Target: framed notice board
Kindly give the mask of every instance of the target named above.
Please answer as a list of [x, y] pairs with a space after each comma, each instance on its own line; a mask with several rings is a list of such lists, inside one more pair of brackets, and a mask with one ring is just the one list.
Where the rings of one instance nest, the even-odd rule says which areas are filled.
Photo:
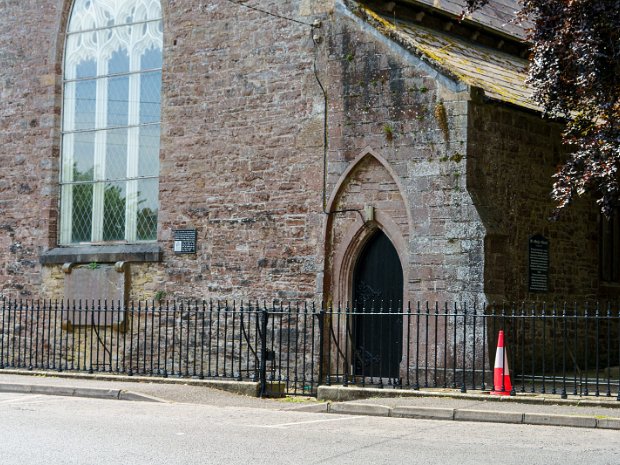
[[173, 249], [175, 254], [196, 254], [197, 231], [194, 229], [180, 229], [178, 230], [173, 230], [174, 236], [174, 244]]
[[541, 235], [534, 235], [529, 238], [528, 257], [528, 272], [529, 292], [548, 292], [549, 270], [549, 240]]

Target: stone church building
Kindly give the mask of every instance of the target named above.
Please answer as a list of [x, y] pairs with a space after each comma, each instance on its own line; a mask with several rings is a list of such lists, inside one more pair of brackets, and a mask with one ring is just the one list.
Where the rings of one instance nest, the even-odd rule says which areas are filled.
[[528, 48], [523, 27], [514, 21], [517, 0], [496, 0], [472, 17], [459, 21], [462, 5], [453, 0], [349, 1], [345, 0], [3, 0], [0, 9], [0, 293], [15, 298], [74, 298], [99, 296], [129, 300], [170, 298], [315, 300], [335, 303], [363, 299], [476, 301], [593, 299], [616, 295], [620, 288], [619, 225], [600, 219], [592, 199], [581, 198], [556, 221], [549, 221], [554, 205], [549, 196], [554, 171], [567, 155], [560, 142], [561, 125], [543, 120], [526, 84]]

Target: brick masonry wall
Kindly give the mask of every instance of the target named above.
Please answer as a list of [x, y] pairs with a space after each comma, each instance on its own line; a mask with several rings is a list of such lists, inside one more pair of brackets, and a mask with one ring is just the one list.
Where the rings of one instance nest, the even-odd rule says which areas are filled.
[[[315, 52], [319, 76], [328, 89], [329, 111], [328, 197], [353, 159], [368, 146], [390, 163], [391, 172], [368, 174], [382, 179], [382, 193], [370, 193], [380, 210], [400, 224], [412, 270], [409, 287], [413, 293], [463, 290], [471, 269], [480, 269], [480, 258], [473, 258], [482, 245], [475, 225], [473, 237], [461, 226], [472, 223], [463, 181], [466, 106], [462, 96], [439, 84], [433, 71], [411, 63], [409, 54], [389, 48], [387, 42], [342, 14], [323, 16], [333, 10], [332, 2], [261, 2], [261, 8], [310, 21], [317, 15], [323, 17], [322, 41], [316, 49], [309, 36], [310, 28], [221, 2], [209, 6], [189, 0], [164, 3], [164, 70], [163, 74], [159, 241], [164, 252], [161, 264], [130, 264], [130, 298], [151, 298], [160, 291], [171, 297], [237, 297], [322, 298], [326, 217], [322, 212], [322, 149], [323, 99], [312, 69]], [[70, 8], [70, 1], [46, 2], [44, 16], [33, 2], [3, 2], [2, 13], [8, 19], [0, 43], [7, 65], [1, 71], [3, 102], [0, 136], [4, 166], [12, 168], [1, 180], [2, 223], [0, 285], [6, 295], [61, 297], [64, 277], [59, 266], [40, 267], [38, 254], [56, 245], [56, 229], [63, 33]], [[172, 229], [197, 228], [198, 254], [177, 256], [172, 253]], [[438, 122], [440, 101], [447, 121]], [[415, 227], [404, 223], [409, 208]], [[35, 42], [42, 46], [26, 51], [26, 44]]]
[[[163, 251], [162, 263], [129, 263], [129, 299], [177, 298], [349, 300], [352, 265], [365, 237], [359, 213], [323, 213], [323, 95], [313, 72], [315, 56], [317, 74], [328, 94], [327, 200], [330, 211], [374, 206], [376, 220], [369, 226], [383, 228], [398, 250], [405, 273], [405, 299], [481, 302], [508, 299], [582, 299], [611, 294], [598, 283], [597, 213], [590, 201], [580, 199], [557, 224], [547, 221], [553, 207], [549, 197], [551, 175], [562, 158], [558, 126], [542, 123], [537, 115], [471, 99], [470, 90], [450, 81], [331, 0], [256, 0], [252, 5], [304, 21], [323, 19], [318, 46], [311, 39], [309, 26], [271, 17], [224, 1], [163, 0], [164, 40], [158, 241]], [[59, 265], [41, 267], [39, 254], [56, 246], [63, 34], [71, 2], [67, 0], [6, 0], [0, 3], [3, 27], [0, 31], [0, 175], [0, 293], [11, 296], [62, 299], [65, 277]], [[551, 293], [527, 293], [527, 239], [540, 232], [551, 241]], [[199, 232], [196, 255], [175, 255], [172, 251], [172, 230], [193, 227]], [[439, 329], [437, 355], [451, 354], [454, 348]], [[473, 340], [473, 328], [458, 327], [457, 347], [461, 337]]]

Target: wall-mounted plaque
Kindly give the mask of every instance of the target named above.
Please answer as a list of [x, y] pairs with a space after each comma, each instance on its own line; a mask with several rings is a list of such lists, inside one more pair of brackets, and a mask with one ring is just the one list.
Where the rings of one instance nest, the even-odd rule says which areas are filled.
[[530, 237], [529, 242], [529, 292], [548, 292], [549, 258], [549, 240], [541, 235], [535, 235]]
[[173, 249], [176, 254], [195, 254], [196, 252], [197, 231], [194, 229], [181, 229], [179, 230], [174, 230], [174, 247]]

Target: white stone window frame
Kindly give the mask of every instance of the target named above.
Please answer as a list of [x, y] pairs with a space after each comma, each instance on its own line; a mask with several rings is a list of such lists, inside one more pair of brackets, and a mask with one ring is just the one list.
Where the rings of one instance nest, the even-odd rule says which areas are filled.
[[[62, 136], [60, 186], [61, 191], [59, 244], [66, 245], [109, 243], [103, 240], [104, 218], [104, 195], [106, 183], [116, 181], [127, 182], [125, 201], [125, 231], [124, 240], [110, 242], [132, 243], [137, 242], [153, 242], [157, 240], [137, 241], [138, 181], [145, 179], [158, 179], [159, 173], [152, 176], [139, 176], [139, 129], [145, 126], [159, 125], [161, 121], [140, 124], [140, 77], [146, 73], [161, 71], [161, 67], [142, 70], [140, 64], [142, 53], [154, 46], [163, 51], [162, 18], [160, 0], [75, 0], [66, 35], [63, 74]], [[93, 184], [93, 198], [90, 241], [77, 243], [72, 241], [73, 231], [73, 196], [71, 191], [73, 184]], [[105, 179], [106, 147], [106, 131], [127, 127], [127, 158], [126, 177], [119, 179]], [[107, 126], [108, 78], [127, 75], [129, 81], [127, 126]], [[94, 129], [75, 130], [75, 110], [74, 103], [77, 81], [93, 80], [96, 84], [96, 108]], [[74, 147], [74, 135], [81, 132], [91, 132], [95, 134], [94, 141], [93, 180], [89, 182], [73, 181]], [[107, 67], [111, 54], [126, 47], [129, 57], [129, 71], [125, 73], [109, 74]], [[97, 65], [96, 76], [78, 79], [76, 75], [78, 64], [86, 59], [94, 59]], [[71, 37], [80, 34], [84, 40], [97, 36], [97, 42], [83, 40], [79, 48], [71, 50], [69, 45]], [[143, 30], [142, 37], [135, 37], [131, 32], [140, 26]], [[131, 31], [127, 37], [121, 37], [123, 29]]]

